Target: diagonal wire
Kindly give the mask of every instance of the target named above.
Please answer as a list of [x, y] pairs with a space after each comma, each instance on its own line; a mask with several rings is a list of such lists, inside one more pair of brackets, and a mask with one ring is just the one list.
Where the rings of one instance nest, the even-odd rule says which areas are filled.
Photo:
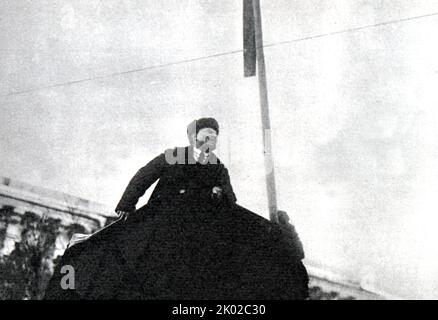
[[[134, 69], [121, 72], [112, 73], [98, 76], [65, 82], [52, 85], [37, 87], [19, 91], [14, 91], [0, 96], [1, 97], [6, 97], [44, 90], [81, 83], [96, 80], [108, 78], [150, 70], [163, 68], [210, 59], [244, 52], [241, 49], [194, 58], [188, 59], [162, 64]], [[436, 16], [438, 16], [438, 12], [399, 19], [374, 24], [351, 28], [325, 33], [315, 35], [306, 37], [266, 44], [262, 47], [267, 48], [288, 44], [311, 40], [345, 33], [356, 32], [367, 29], [385, 26], [387, 25], [406, 22]]]
[[320, 38], [330, 36], [347, 33], [361, 31], [361, 30], [384, 26], [392, 24], [407, 22], [415, 20], [420, 19], [436, 16], [438, 16], [438, 12], [433, 12], [435, 13], [431, 13], [418, 16], [410, 17], [394, 20], [368, 25], [356, 27], [325, 33], [296, 39], [277, 42], [271, 43], [263, 46], [264, 48], [293, 43], [307, 40], [311, 40]]
[[189, 59], [157, 65], [144, 67], [125, 71], [119, 72], [98, 76], [71, 81], [61, 83], [47, 86], [37, 87], [20, 91], [11, 92], [7, 94], [0, 96], [5, 97], [27, 93], [41, 90], [48, 89], [70, 85], [96, 80], [114, 77], [117, 76], [135, 73], [150, 70], [163, 68], [177, 65], [199, 61], [233, 54], [243, 52], [243, 50], [236, 50], [227, 52], [214, 54], [212, 55]]

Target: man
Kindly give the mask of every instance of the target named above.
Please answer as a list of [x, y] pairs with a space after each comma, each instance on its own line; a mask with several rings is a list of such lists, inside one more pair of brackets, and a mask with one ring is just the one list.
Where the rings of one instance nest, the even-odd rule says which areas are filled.
[[[213, 118], [201, 118], [190, 123], [187, 130], [190, 146], [183, 148], [168, 149], [139, 170], [129, 183], [116, 209], [117, 214], [125, 220], [126, 220], [133, 211], [138, 200], [153, 183], [158, 180], [169, 166], [176, 164], [184, 164], [188, 165], [199, 164], [216, 164], [221, 166], [221, 184], [213, 187], [211, 190], [211, 196], [218, 199], [225, 197], [229, 202], [236, 203], [236, 198], [231, 186], [227, 169], [220, 162], [220, 161], [213, 152], [216, 148], [219, 131], [219, 123]], [[164, 182], [159, 181], [149, 201], [152, 203], [158, 198], [167, 196], [166, 194], [174, 190], [173, 185], [166, 185], [166, 182], [173, 182], [171, 179]]]

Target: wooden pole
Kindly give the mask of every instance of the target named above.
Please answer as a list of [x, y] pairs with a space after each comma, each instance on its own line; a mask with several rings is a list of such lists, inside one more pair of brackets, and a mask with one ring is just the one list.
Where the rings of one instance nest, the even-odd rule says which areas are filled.
[[259, 0], [253, 0], [254, 19], [255, 29], [255, 41], [256, 47], [257, 67], [259, 86], [260, 102], [262, 123], [263, 135], [264, 161], [265, 165], [267, 191], [270, 220], [278, 223], [276, 188], [274, 170], [274, 164], [272, 152], [271, 130], [270, 121], [268, 97], [266, 75], [266, 71], [264, 55], [261, 17], [260, 2]]

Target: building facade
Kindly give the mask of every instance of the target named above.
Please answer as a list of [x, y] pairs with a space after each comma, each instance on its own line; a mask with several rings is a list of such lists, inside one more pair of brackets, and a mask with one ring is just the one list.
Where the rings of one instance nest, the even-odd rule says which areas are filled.
[[116, 214], [109, 209], [100, 204], [59, 192], [31, 185], [5, 177], [0, 177], [0, 255], [8, 255], [22, 239], [23, 230], [26, 226], [24, 218], [30, 218], [33, 222], [43, 226], [49, 223], [55, 224], [57, 227], [55, 247], [53, 253], [55, 257], [63, 253], [69, 242], [73, 234], [78, 233], [90, 234], [96, 231], [115, 220]]

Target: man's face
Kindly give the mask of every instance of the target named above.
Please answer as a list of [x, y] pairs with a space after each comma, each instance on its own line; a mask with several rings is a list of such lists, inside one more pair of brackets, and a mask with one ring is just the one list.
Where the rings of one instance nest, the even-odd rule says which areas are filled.
[[216, 132], [214, 129], [210, 128], [204, 128], [200, 130], [199, 130], [197, 135], [196, 138], [196, 147], [206, 152], [209, 152], [215, 150], [218, 137]]

